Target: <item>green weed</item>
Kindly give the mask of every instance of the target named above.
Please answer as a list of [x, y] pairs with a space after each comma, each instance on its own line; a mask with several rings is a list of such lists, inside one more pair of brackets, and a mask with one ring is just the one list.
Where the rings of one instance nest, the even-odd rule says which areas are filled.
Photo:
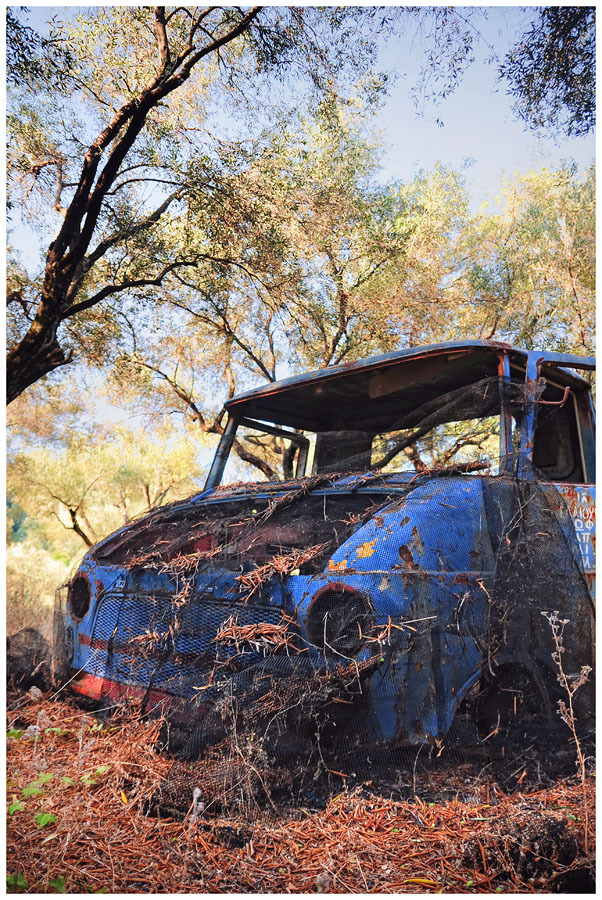
[[13, 738], [17, 740], [20, 740], [24, 733], [24, 729], [12, 728], [7, 731], [7, 738]]
[[87, 786], [97, 785], [99, 783], [99, 779], [111, 769], [110, 765], [102, 765], [97, 767], [94, 771], [85, 775], [80, 778], [80, 782]]
[[8, 811], [9, 815], [13, 816], [16, 812], [21, 811], [25, 808], [25, 803], [21, 800], [16, 800], [8, 806]]
[[7, 874], [6, 880], [7, 888], [7, 893], [18, 893], [26, 891], [28, 887], [28, 883], [21, 872], [14, 874]]
[[35, 816], [36, 828], [40, 829], [45, 827], [56, 822], [56, 816], [50, 813], [43, 812]]

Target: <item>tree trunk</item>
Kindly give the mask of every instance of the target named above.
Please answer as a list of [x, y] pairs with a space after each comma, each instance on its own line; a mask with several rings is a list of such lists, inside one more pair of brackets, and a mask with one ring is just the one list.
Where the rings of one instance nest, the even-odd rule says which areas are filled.
[[69, 362], [72, 354], [65, 355], [56, 338], [58, 323], [40, 323], [36, 320], [21, 342], [8, 352], [6, 374], [7, 382], [7, 403], [11, 402], [30, 386], [42, 377], [57, 368]]

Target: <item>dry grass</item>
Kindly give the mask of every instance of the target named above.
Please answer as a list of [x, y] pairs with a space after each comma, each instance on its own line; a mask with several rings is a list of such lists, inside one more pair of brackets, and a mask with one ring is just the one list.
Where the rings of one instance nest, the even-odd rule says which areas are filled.
[[321, 544], [312, 546], [302, 551], [296, 551], [286, 554], [274, 555], [268, 563], [261, 565], [256, 565], [252, 571], [237, 576], [237, 580], [243, 589], [247, 591], [245, 598], [245, 603], [265, 584], [275, 576], [283, 577], [297, 570], [323, 552], [328, 545], [326, 542]]
[[[562, 782], [549, 789], [509, 796], [490, 784], [473, 785], [469, 801], [458, 799], [466, 790], [447, 803], [400, 802], [369, 795], [365, 788], [333, 797], [323, 811], [290, 810], [279, 817], [258, 812], [256, 818], [221, 818], [191, 811], [183, 821], [144, 815], [145, 806], [167, 776], [172, 761], [154, 750], [159, 723], [141, 721], [133, 710], [100, 728], [98, 721], [69, 702], [9, 698], [8, 728], [24, 730], [37, 725], [40, 733], [8, 737], [7, 763], [9, 816], [7, 830], [7, 871], [13, 878], [20, 873], [22, 889], [38, 893], [65, 888], [66, 892], [151, 893], [204, 893], [261, 892], [436, 893], [547, 892], [567, 868], [579, 868], [583, 850], [582, 785]], [[516, 841], [529, 823], [539, 821], [555, 824], [571, 846], [575, 861], [561, 862], [561, 853], [538, 868], [522, 866], [508, 857], [508, 839]], [[593, 806], [593, 780], [586, 782], [591, 810]], [[591, 853], [594, 842], [594, 822], [589, 821]], [[44, 814], [54, 817], [38, 828]], [[202, 791], [202, 765], [197, 770]]]

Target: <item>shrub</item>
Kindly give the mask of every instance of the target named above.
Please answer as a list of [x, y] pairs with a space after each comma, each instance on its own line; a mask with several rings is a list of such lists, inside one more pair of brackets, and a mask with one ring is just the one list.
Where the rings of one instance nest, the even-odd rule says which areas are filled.
[[69, 569], [65, 563], [55, 558], [46, 550], [27, 541], [7, 545], [7, 633], [12, 634], [25, 627], [33, 627], [42, 633], [47, 640], [52, 640], [52, 623], [55, 589], [69, 577]]

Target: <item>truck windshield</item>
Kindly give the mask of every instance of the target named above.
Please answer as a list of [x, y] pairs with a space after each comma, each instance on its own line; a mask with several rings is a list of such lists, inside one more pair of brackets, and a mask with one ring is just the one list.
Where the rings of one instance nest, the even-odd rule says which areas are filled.
[[[344, 473], [374, 471], [386, 473], [415, 473], [427, 469], [452, 466], [469, 466], [477, 462], [490, 467], [493, 474], [499, 470], [500, 454], [500, 415], [450, 422], [438, 425], [373, 433], [348, 429], [316, 433], [296, 432], [292, 439], [262, 431], [260, 422], [256, 427], [240, 426], [237, 432], [235, 445], [227, 463], [222, 483], [229, 484], [241, 481], [285, 481], [296, 477], [332, 472]], [[307, 440], [307, 453], [298, 438]]]

